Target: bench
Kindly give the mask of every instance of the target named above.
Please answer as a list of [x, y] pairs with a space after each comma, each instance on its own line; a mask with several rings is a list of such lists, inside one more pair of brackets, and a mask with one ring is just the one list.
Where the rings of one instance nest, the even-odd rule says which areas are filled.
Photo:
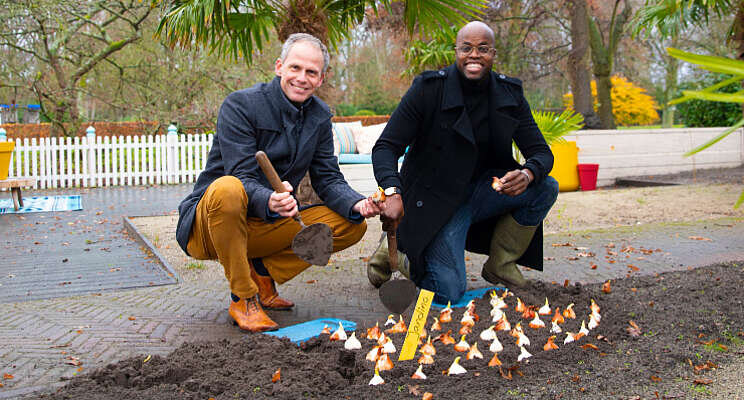
[[0, 188], [9, 188], [11, 191], [11, 198], [12, 196], [15, 211], [18, 211], [20, 207], [23, 207], [23, 201], [21, 191], [21, 187], [29, 187], [34, 186], [36, 182], [36, 178], [11, 178], [4, 180], [0, 180]]

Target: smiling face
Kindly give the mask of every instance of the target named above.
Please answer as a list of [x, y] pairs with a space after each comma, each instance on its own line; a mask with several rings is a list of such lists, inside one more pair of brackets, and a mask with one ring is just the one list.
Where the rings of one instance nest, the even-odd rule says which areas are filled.
[[276, 75], [280, 77], [280, 85], [282, 90], [290, 101], [301, 103], [310, 98], [318, 87], [322, 84], [324, 76], [322, 72], [324, 63], [322, 50], [312, 43], [304, 41], [299, 41], [292, 46], [284, 60], [276, 59], [275, 70]]
[[[458, 32], [456, 44], [456, 66], [461, 73], [469, 80], [478, 80], [484, 77], [492, 68], [494, 56], [494, 52], [492, 48], [494, 44], [494, 40], [493, 31], [485, 24], [478, 22], [473, 22], [468, 24]], [[489, 50], [485, 55], [477, 50], [482, 46], [488, 47]], [[466, 53], [460, 50], [465, 46], [473, 48], [470, 52]]]

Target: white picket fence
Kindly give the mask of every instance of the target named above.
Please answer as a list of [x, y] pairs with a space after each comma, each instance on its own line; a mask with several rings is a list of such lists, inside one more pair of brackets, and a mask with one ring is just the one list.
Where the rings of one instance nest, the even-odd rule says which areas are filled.
[[196, 134], [190, 135], [122, 136], [117, 137], [97, 136], [66, 138], [17, 139], [9, 172], [10, 177], [36, 178], [36, 188], [97, 187], [101, 186], [167, 184], [193, 182], [205, 166], [213, 135]]

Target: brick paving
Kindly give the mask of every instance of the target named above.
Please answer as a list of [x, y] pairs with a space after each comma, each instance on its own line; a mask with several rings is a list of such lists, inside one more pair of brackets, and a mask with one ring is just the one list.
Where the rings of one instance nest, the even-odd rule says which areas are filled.
[[[225, 339], [238, 339], [246, 335], [231, 324], [227, 314], [228, 288], [218, 263], [205, 262], [202, 270], [181, 272], [178, 284], [122, 290], [98, 290], [83, 294], [72, 290], [44, 298], [6, 301], [0, 316], [0, 373], [13, 374], [13, 379], [0, 380], [0, 399], [33, 397], [39, 391], [52, 390], [70, 377], [131, 356], [165, 355], [186, 341]], [[629, 274], [651, 274], [709, 264], [717, 261], [744, 260], [744, 223], [733, 218], [693, 223], [648, 225], [592, 231], [581, 234], [546, 235], [546, 267], [544, 273], [526, 272], [530, 278], [561, 283], [565, 280], [587, 283], [623, 277]], [[375, 290], [366, 281], [365, 259], [376, 245], [380, 224], [372, 221], [363, 242], [334, 256], [329, 267], [311, 267], [292, 281], [280, 287], [280, 292], [298, 304], [293, 311], [270, 313], [282, 326], [321, 317], [335, 317], [354, 320], [363, 324], [384, 318], [388, 313], [382, 306]], [[97, 217], [118, 223], [123, 215], [162, 215], [171, 213], [184, 195], [190, 191], [190, 184], [164, 187], [91, 189], [83, 193], [99, 202], [87, 203], [85, 220], [76, 216], [59, 220], [65, 223], [78, 219], [88, 224]], [[40, 255], [33, 263], [53, 262], [59, 258], [62, 241], [70, 241], [70, 246], [83, 253], [86, 243], [72, 242], [65, 230], [30, 229], [25, 224], [55, 220], [53, 214], [0, 216], [4, 249], [30, 247], [26, 242], [41, 238], [58, 246]], [[109, 242], [99, 245], [117, 249], [138, 264], [147, 261], [149, 256], [121, 231], [121, 225], [111, 223], [103, 234]], [[489, 285], [479, 277], [484, 256], [469, 254], [468, 267], [472, 289]], [[361, 177], [363, 169], [351, 170], [349, 181], [364, 194], [375, 186]], [[149, 240], [163, 247], [175, 245], [171, 230], [156, 238], [149, 232]], [[143, 232], [147, 232], [148, 219], [133, 219]], [[84, 255], [78, 262], [82, 264], [99, 262], [93, 257]], [[6, 276], [9, 266], [4, 261], [0, 268], [0, 276]], [[26, 262], [19, 256], [3, 254], [18, 263]], [[91, 213], [95, 208], [105, 214]], [[696, 236], [710, 240], [689, 239]], [[101, 204], [93, 209], [88, 204]]]

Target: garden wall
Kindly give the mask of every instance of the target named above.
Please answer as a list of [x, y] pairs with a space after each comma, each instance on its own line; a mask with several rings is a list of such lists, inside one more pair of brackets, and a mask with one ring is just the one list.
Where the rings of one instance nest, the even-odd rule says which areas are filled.
[[727, 128], [683, 128], [678, 129], [627, 130], [593, 130], [581, 131], [577, 134], [566, 136], [566, 140], [575, 140], [579, 149], [579, 163], [599, 163], [598, 185], [602, 186], [613, 185], [616, 178], [644, 175], [657, 175], [674, 173], [696, 169], [734, 167], [744, 164], [744, 133], [741, 128], [718, 143], [695, 155], [683, 158], [684, 153], [722, 133]]

